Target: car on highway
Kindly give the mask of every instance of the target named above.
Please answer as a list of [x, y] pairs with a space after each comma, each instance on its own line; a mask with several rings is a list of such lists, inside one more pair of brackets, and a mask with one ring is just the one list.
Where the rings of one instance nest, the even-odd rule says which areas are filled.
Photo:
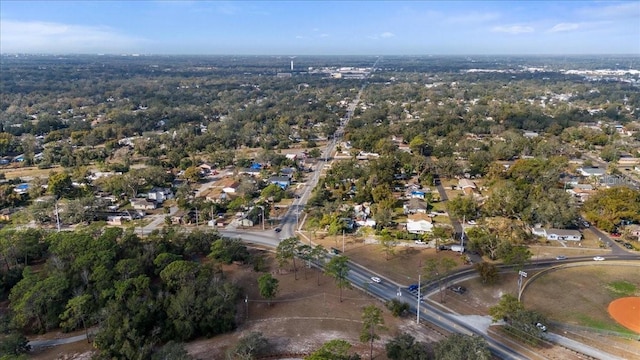
[[463, 294], [466, 292], [466, 288], [464, 286], [456, 285], [451, 285], [453, 286], [449, 286], [448, 289], [454, 292], [459, 294]]
[[378, 277], [374, 276], [370, 278], [372, 279], [371, 280], [376, 283], [381, 283], [381, 279]]
[[595, 261], [604, 261], [605, 259], [606, 258], [599, 256], [597, 256], [592, 259]]
[[567, 257], [563, 255], [559, 255], [554, 259], [559, 260], [566, 260], [567, 258]]
[[412, 284], [408, 286], [408, 291], [413, 291], [418, 290], [419, 285], [417, 284]]
[[281, 232], [282, 229], [278, 227], [277, 229], [276, 227], [274, 231], [277, 233]]
[[534, 325], [543, 332], [546, 332], [547, 331], [547, 327], [543, 324], [539, 322], [538, 322]]

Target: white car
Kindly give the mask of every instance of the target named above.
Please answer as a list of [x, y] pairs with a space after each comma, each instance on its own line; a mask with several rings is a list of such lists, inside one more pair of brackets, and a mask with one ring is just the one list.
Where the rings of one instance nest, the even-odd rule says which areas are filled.
[[547, 331], [547, 327], [543, 324], [539, 322], [535, 324], [537, 328], [541, 330], [542, 332], [546, 332]]
[[376, 283], [381, 283], [381, 279], [378, 277], [374, 277], [376, 276], [372, 277], [371, 276], [371, 280]]
[[472, 220], [470, 220], [466, 222], [470, 225], [475, 225], [477, 224], [476, 221]]
[[599, 256], [597, 256], [592, 259], [595, 261], [604, 261], [605, 259], [606, 258]]

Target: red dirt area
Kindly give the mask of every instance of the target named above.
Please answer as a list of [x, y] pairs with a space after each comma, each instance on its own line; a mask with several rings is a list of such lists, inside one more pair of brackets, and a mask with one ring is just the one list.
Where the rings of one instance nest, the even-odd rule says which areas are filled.
[[640, 333], [640, 297], [626, 297], [624, 298], [616, 299], [609, 304], [608, 309], [609, 314], [620, 324], [629, 329], [638, 333]]

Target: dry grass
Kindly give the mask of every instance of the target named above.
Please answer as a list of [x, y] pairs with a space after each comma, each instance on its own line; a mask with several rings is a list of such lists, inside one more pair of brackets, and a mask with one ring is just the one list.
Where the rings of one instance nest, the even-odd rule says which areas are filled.
[[[427, 259], [442, 257], [447, 257], [452, 259], [458, 264], [458, 268], [468, 267], [471, 265], [464, 265], [461, 256], [456, 253], [449, 251], [444, 251], [436, 252], [434, 249], [412, 244], [413, 242], [406, 242], [407, 246], [396, 246], [395, 251], [395, 255], [390, 255], [388, 260], [385, 259], [386, 256], [381, 245], [375, 244], [365, 244], [363, 238], [352, 236], [345, 236], [345, 250], [344, 255], [348, 257], [356, 263], [370, 269], [383, 277], [399, 284], [406, 285], [417, 282], [418, 276], [420, 269]], [[314, 242], [322, 245], [328, 249], [332, 247], [342, 250], [342, 236], [328, 237], [324, 237], [320, 236], [312, 238]]]
[[3, 168], [0, 172], [4, 174], [7, 179], [24, 178], [48, 178], [52, 172], [60, 172], [64, 170], [61, 166], [56, 166], [48, 169], [40, 169], [36, 167], [30, 167], [8, 168]]

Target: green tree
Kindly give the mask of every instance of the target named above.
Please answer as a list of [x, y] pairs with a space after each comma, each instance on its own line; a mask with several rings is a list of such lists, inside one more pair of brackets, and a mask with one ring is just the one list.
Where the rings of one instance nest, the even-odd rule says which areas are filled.
[[188, 354], [188, 353], [185, 349], [184, 344], [180, 343], [177, 343], [173, 341], [170, 341], [164, 345], [157, 351], [152, 354], [151, 360], [195, 360], [195, 358]]
[[631, 220], [635, 222], [640, 222], [640, 191], [621, 186], [617, 186], [608, 189], [600, 190], [586, 200], [582, 208], [585, 213], [585, 218], [601, 229], [611, 232], [620, 224], [621, 220]]
[[486, 340], [479, 336], [471, 336], [460, 334], [453, 334], [436, 344], [435, 349], [435, 359], [440, 360], [489, 360], [493, 358], [488, 347]]
[[11, 333], [3, 336], [0, 340], [0, 358], [4, 359], [4, 356], [12, 356], [5, 359], [15, 358], [13, 357], [29, 352], [31, 347], [28, 344], [28, 340], [25, 336], [20, 333], [16, 332]]
[[47, 189], [50, 193], [58, 198], [63, 197], [69, 196], [73, 190], [71, 177], [68, 173], [64, 172], [59, 172], [49, 176], [48, 185]]
[[[317, 245], [312, 249], [311, 254], [311, 256], [319, 265], [323, 264], [328, 252], [325, 247], [321, 245]], [[317, 285], [320, 286], [320, 277], [321, 271], [317, 271]]]
[[248, 334], [240, 338], [238, 342], [233, 349], [232, 355], [234, 359], [243, 360], [251, 360], [267, 354], [269, 349], [269, 342], [263, 335], [261, 332], [253, 331]]
[[449, 258], [443, 257], [441, 258], [429, 259], [425, 261], [422, 269], [423, 271], [424, 279], [428, 281], [435, 281], [438, 283], [441, 302], [444, 302], [446, 297], [446, 293], [444, 290], [447, 285], [445, 281], [450, 272], [456, 265], [455, 261]]
[[279, 185], [275, 184], [270, 184], [264, 188], [261, 192], [260, 194], [263, 199], [271, 199], [275, 202], [280, 202], [285, 195], [285, 192]]
[[299, 239], [296, 237], [289, 237], [291, 238], [284, 239], [280, 241], [276, 249], [276, 258], [279, 262], [279, 266], [281, 267], [288, 263], [289, 260], [292, 260], [293, 264], [294, 272], [294, 277], [297, 281], [297, 270], [295, 260], [296, 254], [296, 250], [299, 244]]
[[221, 261], [227, 264], [230, 264], [235, 261], [239, 261], [244, 262], [248, 260], [250, 256], [246, 246], [240, 239], [223, 238], [214, 241], [211, 245], [210, 250], [209, 257], [216, 260]]
[[201, 179], [202, 178], [202, 174], [199, 168], [194, 166], [192, 166], [187, 168], [184, 172], [184, 177], [189, 183], [194, 184], [198, 183]]
[[340, 302], [342, 302], [342, 289], [350, 286], [350, 283], [347, 278], [349, 272], [348, 261], [349, 261], [348, 257], [342, 255], [338, 255], [331, 258], [331, 260], [326, 264], [325, 269], [325, 273], [335, 279], [336, 284], [340, 290]]
[[494, 322], [501, 320], [510, 316], [520, 311], [524, 310], [523, 304], [514, 296], [510, 294], [504, 294], [496, 305], [489, 308], [489, 314], [491, 315]]
[[403, 333], [396, 336], [385, 344], [385, 348], [387, 357], [392, 360], [429, 360], [430, 358], [427, 346], [421, 342], [416, 342], [414, 337], [407, 333]]
[[360, 333], [360, 342], [369, 342], [370, 346], [370, 359], [373, 359], [373, 341], [380, 338], [376, 331], [385, 330], [384, 323], [384, 319], [382, 316], [382, 312], [379, 308], [374, 305], [369, 305], [364, 307], [362, 316], [363, 326]]
[[[296, 256], [297, 256], [303, 261], [309, 263], [313, 258], [313, 247], [307, 244], [299, 244], [295, 250]], [[307, 279], [307, 267], [305, 264], [304, 268], [305, 280]]]
[[386, 302], [385, 305], [389, 311], [391, 311], [392, 315], [396, 317], [404, 316], [409, 313], [410, 307], [408, 303], [406, 303], [394, 298]]
[[477, 201], [471, 196], [457, 196], [447, 202], [447, 209], [450, 214], [459, 219], [465, 218], [468, 220], [475, 219], [479, 211], [479, 205]]
[[385, 260], [389, 261], [389, 257], [395, 255], [395, 247], [398, 243], [398, 241], [393, 235], [389, 233], [386, 229], [381, 232], [380, 239], [380, 243], [382, 247], [385, 254]]
[[516, 265], [515, 270], [519, 271], [523, 269], [525, 264], [530, 260], [533, 254], [529, 251], [528, 247], [521, 245], [513, 245], [509, 242], [501, 242], [498, 252], [499, 252], [499, 257], [503, 259], [503, 263], [507, 265]]
[[267, 273], [262, 275], [258, 278], [258, 284], [260, 293], [262, 297], [268, 300], [268, 304], [271, 305], [271, 301], [276, 295], [278, 291], [279, 279], [273, 278], [271, 274]]
[[339, 339], [335, 339], [329, 341], [325, 343], [317, 350], [305, 358], [305, 360], [359, 360], [360, 356], [356, 354], [350, 355], [348, 353], [352, 346], [347, 341]]
[[87, 323], [88, 318], [92, 311], [93, 299], [91, 295], [83, 294], [72, 298], [68, 301], [64, 312], [60, 316], [61, 321], [60, 326], [67, 331], [72, 331], [76, 329], [80, 326], [85, 330], [85, 335], [89, 342], [89, 337]]
[[492, 284], [496, 283], [499, 278], [498, 268], [493, 264], [485, 262], [482, 262], [475, 264], [475, 268], [478, 272], [483, 283], [486, 284]]

